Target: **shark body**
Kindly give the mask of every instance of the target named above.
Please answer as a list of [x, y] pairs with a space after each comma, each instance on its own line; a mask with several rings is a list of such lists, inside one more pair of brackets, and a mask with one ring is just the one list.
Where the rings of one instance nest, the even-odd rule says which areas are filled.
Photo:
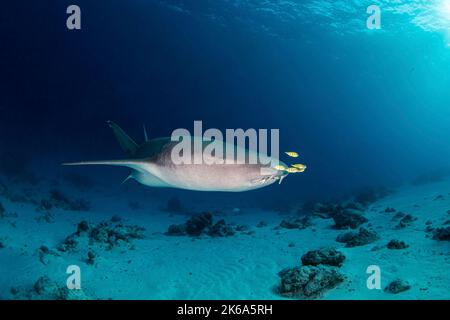
[[[271, 168], [270, 164], [250, 164], [245, 162], [229, 164], [225, 163], [175, 164], [172, 159], [173, 148], [179, 143], [167, 137], [148, 140], [145, 132], [146, 141], [140, 146], [132, 139], [115, 123], [108, 120], [108, 124], [112, 129], [119, 143], [128, 158], [121, 160], [89, 161], [68, 163], [64, 165], [108, 165], [129, 167], [131, 172], [126, 180], [131, 178], [146, 186], [155, 187], [168, 187], [200, 191], [213, 191], [236, 192], [246, 191], [260, 188], [281, 181], [288, 173]], [[204, 156], [202, 150], [191, 149], [191, 157]], [[203, 148], [208, 145], [211, 141], [202, 141]], [[253, 151], [245, 150], [246, 156]], [[191, 139], [203, 139], [195, 137]], [[220, 142], [226, 147], [226, 143]], [[202, 155], [196, 155], [200, 151]]]

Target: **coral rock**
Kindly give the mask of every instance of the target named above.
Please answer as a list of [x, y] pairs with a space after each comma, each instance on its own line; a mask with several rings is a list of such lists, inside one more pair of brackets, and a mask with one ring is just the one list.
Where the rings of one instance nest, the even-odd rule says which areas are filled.
[[302, 264], [305, 265], [317, 266], [318, 265], [325, 265], [341, 267], [345, 259], [345, 255], [333, 248], [325, 248], [323, 249], [309, 251], [301, 257]]
[[327, 291], [334, 288], [339, 284], [343, 282], [345, 278], [336, 267], [312, 266], [304, 266], [300, 267], [296, 267], [289, 269], [282, 270], [279, 274], [281, 281], [278, 292], [281, 296], [304, 298], [317, 298], [322, 296]]
[[333, 217], [333, 219], [335, 223], [335, 227], [338, 229], [345, 229], [349, 228], [354, 229], [358, 228], [361, 224], [365, 223], [369, 220], [362, 215], [361, 216], [360, 211], [348, 209], [346, 209], [342, 212], [337, 214]]
[[339, 235], [336, 240], [338, 242], [345, 243], [347, 248], [348, 247], [352, 247], [361, 246], [372, 243], [373, 242], [379, 239], [378, 235], [375, 231], [371, 231], [365, 228], [361, 227], [358, 232], [354, 232], [352, 231]]
[[393, 281], [383, 290], [386, 292], [392, 293], [395, 294], [409, 290], [411, 287], [408, 282], [403, 280], [398, 279]]
[[393, 239], [387, 244], [387, 248], [390, 249], [404, 249], [410, 247], [404, 241], [400, 241], [400, 240]]

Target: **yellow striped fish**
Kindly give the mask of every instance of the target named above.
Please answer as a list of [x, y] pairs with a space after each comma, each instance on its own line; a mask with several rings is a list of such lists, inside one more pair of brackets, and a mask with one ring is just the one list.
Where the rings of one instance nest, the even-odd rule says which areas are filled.
[[295, 158], [296, 158], [300, 155], [296, 152], [290, 151], [288, 152], [284, 152], [289, 156]]
[[287, 168], [283, 165], [276, 165], [275, 167], [274, 165], [274, 169], [281, 171], [285, 171]]

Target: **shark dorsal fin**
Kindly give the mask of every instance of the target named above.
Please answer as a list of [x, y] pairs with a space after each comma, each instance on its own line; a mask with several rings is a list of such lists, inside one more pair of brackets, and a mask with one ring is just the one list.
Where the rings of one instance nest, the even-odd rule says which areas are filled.
[[134, 156], [138, 149], [139, 148], [137, 144], [131, 137], [126, 134], [124, 130], [119, 127], [118, 125], [111, 121], [107, 121], [107, 123], [113, 131], [115, 136], [121, 147], [125, 153], [128, 157], [134, 157]]

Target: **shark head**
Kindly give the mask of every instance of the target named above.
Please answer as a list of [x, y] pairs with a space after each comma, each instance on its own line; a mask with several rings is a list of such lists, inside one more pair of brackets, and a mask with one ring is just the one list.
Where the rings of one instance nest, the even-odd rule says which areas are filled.
[[256, 187], [262, 187], [270, 185], [276, 182], [278, 182], [280, 185], [283, 180], [288, 174], [288, 172], [280, 170], [277, 170], [272, 167], [261, 167], [260, 172], [260, 174], [253, 179], [251, 180], [251, 184]]

